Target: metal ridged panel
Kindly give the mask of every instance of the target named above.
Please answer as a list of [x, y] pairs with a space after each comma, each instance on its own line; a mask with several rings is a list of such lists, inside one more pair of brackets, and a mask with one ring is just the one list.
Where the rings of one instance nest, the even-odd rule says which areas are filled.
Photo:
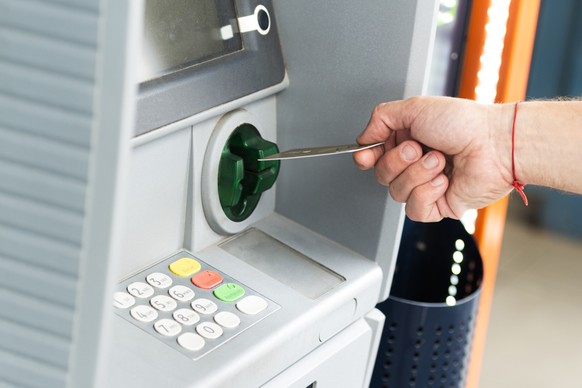
[[75, 302], [76, 278], [67, 274], [38, 267], [11, 257], [0, 255], [0, 273], [2, 273], [4, 286], [13, 290], [32, 297], [36, 299], [71, 308], [74, 308]]
[[4, 279], [0, 287], [0, 384], [30, 387], [65, 387], [68, 372], [82, 244], [92, 124], [99, 0], [0, 0], [0, 273]]
[[12, 61], [17, 64], [31, 67], [40, 68], [59, 74], [65, 74], [72, 77], [76, 77], [91, 80], [94, 78], [95, 66], [95, 52], [92, 48], [69, 42], [64, 42], [40, 35], [33, 34], [29, 32], [16, 30], [10, 28], [6, 28], [0, 24], [0, 58]]
[[60, 140], [81, 146], [88, 146], [90, 140], [89, 135], [91, 123], [90, 118], [85, 115], [74, 112], [58, 107], [42, 104], [28, 100], [15, 97], [0, 93], [0, 126], [10, 130], [14, 130], [18, 132], [22, 131], [57, 140]]
[[20, 29], [66, 41], [77, 42], [86, 45], [95, 46], [97, 38], [97, 20], [94, 13], [83, 10], [79, 8], [62, 5], [58, 3], [48, 3], [43, 1], [23, 0], [0, 0], [0, 8], [2, 11], [0, 14], [0, 24], [11, 27], [16, 29]]
[[16, 354], [3, 351], [0, 348], [0, 381], [5, 381], [8, 387], [22, 387], [24, 386], [34, 388], [61, 387], [65, 385], [65, 381], [66, 375], [64, 370], [47, 365]]
[[23, 263], [26, 263], [40, 271], [45, 269], [60, 271], [64, 274], [76, 275], [78, 270], [78, 262], [79, 248], [78, 244], [74, 244], [40, 235], [32, 235], [28, 231], [5, 225], [0, 223], [0, 255], [8, 256]]
[[84, 208], [85, 181], [68, 177], [64, 175], [33, 166], [28, 166], [0, 158], [0, 191], [23, 198], [28, 198], [32, 200], [46, 203], [77, 212], [82, 212]]
[[[3, 307], [0, 311], [0, 323], [7, 322], [17, 323], [19, 325], [31, 327], [40, 332], [46, 332], [60, 337], [67, 346], [70, 339], [73, 326], [73, 315], [74, 311], [70, 309], [57, 304], [48, 303], [35, 297], [26, 295], [16, 291], [4, 288], [0, 290], [0, 302]], [[9, 342], [14, 341], [14, 338], [1, 336], [3, 340], [0, 344], [0, 350], [6, 347]]]
[[47, 236], [47, 237], [72, 243], [80, 244], [82, 235], [83, 214], [70, 212], [63, 209], [10, 195], [0, 192], [0, 223], [12, 227], [27, 231], [31, 234], [37, 234]]
[[21, 324], [8, 321], [0, 321], [0, 336], [9, 336], [14, 340], [7, 343], [6, 350], [25, 356], [29, 359], [36, 360], [55, 367], [65, 369], [68, 362], [68, 341], [63, 341], [63, 338], [56, 336], [45, 331], [40, 331], [35, 328], [28, 327]]
[[58, 104], [62, 108], [79, 111], [83, 113], [91, 113], [93, 101], [92, 96], [92, 84], [86, 80], [72, 79], [64, 75], [54, 74], [45, 70], [25, 68], [18, 64], [0, 60], [0, 93], [30, 100], [35, 100], [48, 105]]
[[86, 179], [86, 174], [88, 166], [88, 151], [82, 148], [76, 147], [60, 142], [38, 136], [34, 134], [30, 134], [23, 130], [3, 128], [0, 123], [0, 158], [15, 163], [21, 164], [30, 167], [74, 178], [83, 181]]

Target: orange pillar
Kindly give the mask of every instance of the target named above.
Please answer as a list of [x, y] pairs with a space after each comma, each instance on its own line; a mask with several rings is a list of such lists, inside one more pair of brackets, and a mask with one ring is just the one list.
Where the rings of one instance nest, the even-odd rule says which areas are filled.
[[[484, 263], [484, 276], [480, 300], [466, 385], [470, 388], [478, 387], [484, 349], [503, 235], [507, 209], [508, 198], [507, 197], [479, 211], [476, 226], [475, 237]], [[540, 0], [512, 0], [510, 7], [496, 97], [496, 102], [513, 102], [525, 98], [539, 10]], [[485, 36], [485, 27], [490, 0], [475, 0], [470, 21], [469, 34], [476, 34], [473, 38], [469, 35], [460, 89], [460, 97], [474, 99], [478, 73], [480, 65], [479, 60], [482, 53]]]

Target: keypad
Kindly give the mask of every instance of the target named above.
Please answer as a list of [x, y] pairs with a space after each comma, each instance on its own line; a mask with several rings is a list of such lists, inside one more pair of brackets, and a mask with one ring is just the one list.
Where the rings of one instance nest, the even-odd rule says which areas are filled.
[[194, 360], [199, 358], [246, 330], [278, 309], [278, 305], [271, 300], [213, 267], [186, 251], [182, 251], [119, 284], [113, 296], [113, 304], [117, 314]]

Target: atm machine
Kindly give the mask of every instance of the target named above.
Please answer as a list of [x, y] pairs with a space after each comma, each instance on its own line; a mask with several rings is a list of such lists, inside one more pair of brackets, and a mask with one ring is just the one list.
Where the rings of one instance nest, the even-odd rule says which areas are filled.
[[[85, 231], [88, 255], [94, 258], [80, 267], [83, 274], [77, 284], [77, 313], [70, 346], [68, 386], [88, 386], [87, 375], [97, 387], [368, 387], [385, 317], [373, 307], [388, 296], [404, 217], [403, 207], [390, 199], [386, 189], [375, 182], [373, 172], [359, 172], [348, 155], [277, 162], [257, 159], [290, 148], [353, 143], [377, 103], [422, 94], [426, 85], [437, 5], [435, 0], [310, 1], [232, 0], [226, 1], [146, 0], [127, 5], [112, 2], [101, 24], [103, 45], [113, 47], [104, 61], [106, 70], [99, 88], [121, 92], [111, 102], [102, 96], [101, 143], [96, 143], [96, 182], [107, 182], [107, 190], [92, 185], [93, 213], [109, 222], [93, 222]], [[99, 193], [109, 200], [98, 205]], [[82, 303], [92, 299], [94, 310]]]

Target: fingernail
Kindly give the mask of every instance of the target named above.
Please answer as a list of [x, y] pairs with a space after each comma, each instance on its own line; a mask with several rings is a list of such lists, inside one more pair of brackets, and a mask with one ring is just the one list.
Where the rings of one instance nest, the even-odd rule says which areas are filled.
[[409, 145], [405, 145], [403, 149], [401, 150], [401, 154], [404, 160], [408, 161], [412, 161], [416, 159], [417, 155], [417, 151], [413, 147]]
[[431, 181], [431, 184], [434, 186], [439, 186], [443, 184], [444, 182], [444, 177], [441, 175], [439, 175]]
[[438, 162], [438, 160], [436, 156], [432, 154], [430, 154], [424, 159], [423, 163], [424, 167], [428, 169], [431, 169], [437, 166]]

